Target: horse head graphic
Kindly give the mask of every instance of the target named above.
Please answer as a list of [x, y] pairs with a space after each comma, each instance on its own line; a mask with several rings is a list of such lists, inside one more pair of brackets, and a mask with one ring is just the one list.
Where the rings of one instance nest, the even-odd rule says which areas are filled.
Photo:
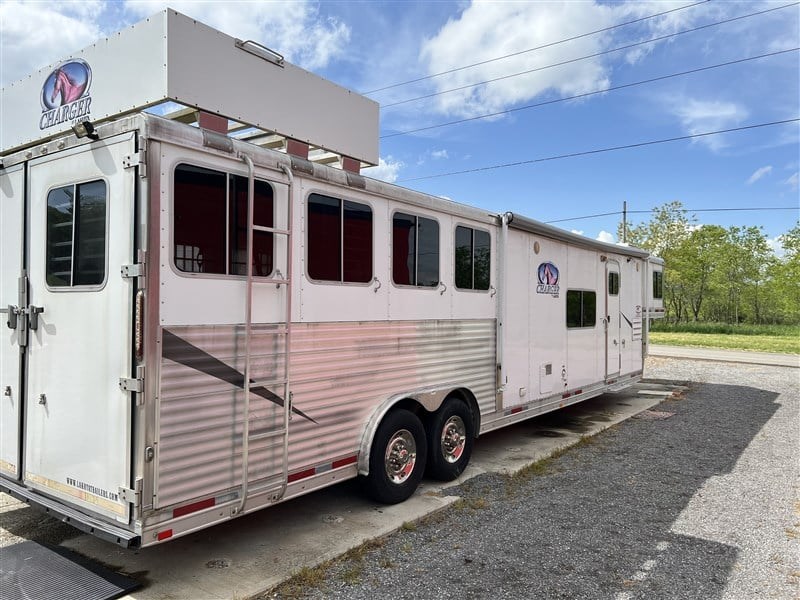
[[53, 70], [47, 78], [42, 89], [42, 98], [43, 110], [49, 110], [69, 104], [83, 97], [88, 91], [91, 80], [91, 70], [86, 62], [78, 59], [74, 59], [60, 65]]
[[538, 279], [540, 284], [547, 285], [558, 285], [559, 272], [557, 267], [552, 263], [546, 262], [540, 264], [538, 268]]

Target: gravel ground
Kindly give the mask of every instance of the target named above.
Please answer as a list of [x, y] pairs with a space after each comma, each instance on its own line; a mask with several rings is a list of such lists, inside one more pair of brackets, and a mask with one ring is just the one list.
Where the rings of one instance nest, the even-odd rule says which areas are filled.
[[669, 400], [513, 478], [494, 474], [482, 475], [451, 491], [464, 499], [455, 507], [402, 530], [320, 570], [310, 571], [263, 597], [346, 598], [350, 599], [401, 598], [606, 598], [617, 600], [664, 598], [709, 599], [800, 598], [800, 372], [793, 368], [649, 358], [646, 371], [648, 379], [691, 382], [683, 395]]

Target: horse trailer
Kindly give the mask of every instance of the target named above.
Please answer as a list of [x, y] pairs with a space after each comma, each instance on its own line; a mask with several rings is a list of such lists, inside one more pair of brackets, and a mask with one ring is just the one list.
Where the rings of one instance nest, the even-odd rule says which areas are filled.
[[378, 104], [285, 62], [280, 55], [252, 41], [236, 40], [169, 9], [2, 90], [0, 297], [5, 322], [0, 347], [0, 489], [122, 546], [148, 547], [350, 478], [361, 477], [375, 500], [394, 504], [413, 494], [423, 476], [453, 481], [468, 463], [475, 438], [486, 432], [632, 384], [642, 377], [649, 321], [662, 315], [662, 261], [639, 249], [592, 240], [512, 213], [493, 213], [364, 177], [359, 167], [378, 163]]

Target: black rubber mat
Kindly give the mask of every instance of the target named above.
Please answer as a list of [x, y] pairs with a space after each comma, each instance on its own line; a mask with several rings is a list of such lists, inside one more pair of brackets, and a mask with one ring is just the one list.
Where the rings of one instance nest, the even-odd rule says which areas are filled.
[[117, 598], [139, 587], [139, 583], [63, 548], [56, 548], [45, 546], [30, 541], [26, 541], [0, 549], [0, 600], [47, 600], [51, 599], [68, 600], [107, 600]]

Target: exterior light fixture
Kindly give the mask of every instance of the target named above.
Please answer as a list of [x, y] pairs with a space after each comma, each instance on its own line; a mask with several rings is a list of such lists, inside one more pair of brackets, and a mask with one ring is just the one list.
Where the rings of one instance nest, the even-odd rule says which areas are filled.
[[98, 140], [100, 135], [96, 133], [95, 128], [90, 121], [82, 121], [84, 122], [79, 122], [73, 125], [72, 129], [78, 138], [86, 137], [93, 140]]

